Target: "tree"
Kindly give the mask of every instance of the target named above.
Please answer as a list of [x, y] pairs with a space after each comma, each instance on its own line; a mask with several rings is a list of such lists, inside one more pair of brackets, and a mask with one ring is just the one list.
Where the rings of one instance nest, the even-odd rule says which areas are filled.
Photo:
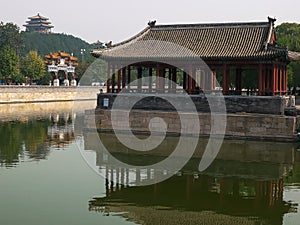
[[15, 50], [8, 45], [5, 45], [0, 52], [0, 76], [4, 83], [6, 83], [17, 80], [19, 76], [19, 59]]
[[7, 45], [14, 49], [18, 54], [20, 53], [21, 49], [23, 46], [23, 40], [18, 26], [12, 23], [8, 23], [4, 24], [2, 21], [0, 24], [0, 50], [5, 46]]
[[92, 60], [84, 61], [79, 61], [79, 65], [76, 68], [76, 72], [78, 80], [80, 80], [80, 84], [83, 85], [91, 85], [92, 82], [96, 81], [102, 82], [106, 82], [107, 76], [107, 64], [106, 62], [99, 59], [90, 59]]
[[289, 50], [294, 51], [300, 51], [300, 24], [294, 23], [282, 23], [282, 24], [276, 27], [277, 43], [282, 46], [286, 46]]
[[45, 65], [43, 59], [38, 55], [36, 51], [30, 51], [27, 56], [23, 57], [21, 61], [21, 72], [24, 77], [30, 78], [31, 81], [37, 81], [41, 79], [45, 76], [46, 72]]
[[[295, 51], [300, 51], [300, 24], [294, 23], [282, 23], [282, 24], [276, 27], [277, 43], [278, 44], [287, 47], [288, 50]], [[296, 87], [300, 87], [300, 62], [291, 62], [288, 66], [288, 84], [289, 88], [294, 87], [293, 92], [295, 91]]]

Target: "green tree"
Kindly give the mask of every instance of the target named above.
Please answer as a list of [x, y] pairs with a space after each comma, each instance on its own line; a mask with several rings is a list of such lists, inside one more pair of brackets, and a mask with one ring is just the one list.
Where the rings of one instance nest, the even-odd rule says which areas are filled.
[[4, 83], [12, 82], [17, 80], [19, 76], [19, 59], [15, 50], [8, 45], [5, 45], [0, 52], [0, 76]]
[[87, 61], [79, 61], [79, 65], [76, 68], [76, 74], [79, 81], [80, 79], [80, 85], [91, 85], [92, 82], [106, 82], [107, 76], [107, 64], [105, 61], [98, 59], [91, 59]]
[[40, 80], [45, 76], [46, 72], [46, 70], [44, 62], [42, 58], [38, 55], [36, 51], [30, 51], [27, 56], [23, 57], [21, 61], [21, 72], [24, 77], [30, 78], [31, 83], [32, 81], [36, 82]]
[[23, 45], [23, 39], [20, 33], [20, 30], [18, 26], [12, 23], [8, 23], [4, 24], [3, 22], [0, 22], [0, 50], [5, 46], [7, 45], [16, 50], [17, 53], [19, 54]]
[[[300, 52], [300, 24], [294, 23], [282, 23], [282, 24], [276, 27], [277, 43], [281, 46], [286, 46], [288, 50], [292, 51], [296, 51]], [[300, 85], [300, 62], [291, 62], [288, 66], [288, 84], [289, 88], [293, 87], [295, 88], [293, 90], [297, 89], [295, 87], [299, 87]]]
[[294, 51], [300, 51], [300, 24], [294, 23], [282, 23], [282, 24], [276, 27], [277, 43], [282, 46], [286, 46], [289, 50]]
[[[48, 33], [26, 32], [21, 32], [21, 35], [24, 41], [24, 48], [22, 48], [22, 54], [23, 56], [27, 55], [29, 51], [36, 50], [39, 55], [43, 56], [52, 52], [52, 53], [60, 51], [71, 53], [75, 56], [79, 58], [84, 58], [85, 61], [93, 58], [89, 52], [91, 51], [92, 47], [90, 44], [79, 38], [75, 37], [71, 35], [52, 33]], [[81, 54], [81, 49], [85, 49], [84, 55]]]

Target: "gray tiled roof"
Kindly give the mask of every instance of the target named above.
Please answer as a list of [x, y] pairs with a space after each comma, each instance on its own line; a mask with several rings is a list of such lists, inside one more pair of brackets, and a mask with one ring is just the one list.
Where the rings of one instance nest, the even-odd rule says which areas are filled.
[[270, 60], [280, 58], [288, 60], [288, 53], [286, 49], [281, 47], [276, 46], [271, 43], [271, 39], [274, 28], [273, 19], [267, 22], [237, 23], [201, 24], [169, 25], [156, 25], [150, 26], [135, 36], [128, 40], [115, 45], [112, 45], [104, 49], [96, 49], [92, 51], [92, 56], [108, 59], [139, 59], [174, 58], [181, 58], [200, 57], [204, 60], [241, 60], [245, 59], [250, 60]]

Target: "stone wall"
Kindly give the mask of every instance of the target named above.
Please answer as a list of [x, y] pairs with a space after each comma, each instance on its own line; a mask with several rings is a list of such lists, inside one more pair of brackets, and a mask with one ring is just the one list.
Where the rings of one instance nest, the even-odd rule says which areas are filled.
[[[227, 114], [226, 133], [225, 132], [226, 137], [249, 139], [259, 140], [258, 139], [281, 141], [288, 141], [297, 140], [296, 130], [297, 126], [297, 118], [293, 116], [275, 115], [254, 114], [246, 113], [238, 113], [234, 114]], [[167, 132], [171, 134], [180, 134], [182, 125], [177, 112], [173, 112], [171, 111], [167, 112], [151, 110], [152, 111], [140, 110], [131, 110], [129, 119], [131, 130], [140, 133], [149, 133], [149, 123], [152, 118], [157, 117], [162, 118], [167, 125]], [[111, 110], [102, 109], [96, 110], [86, 111], [86, 128], [95, 128], [101, 131], [112, 131], [111, 116]], [[200, 136], [208, 136], [211, 132], [211, 124], [215, 121], [211, 121], [211, 117], [210, 113], [198, 113], [200, 124]], [[124, 121], [124, 117], [120, 116], [116, 122], [120, 131], [127, 131]], [[213, 131], [214, 135], [220, 135], [219, 130]], [[126, 111], [119, 110], [121, 114], [126, 115]]]
[[[210, 112], [210, 106], [219, 104], [222, 99], [224, 98], [227, 113], [256, 113], [263, 114], [284, 115], [285, 109], [290, 106], [291, 106], [292, 102], [289, 97], [281, 96], [224, 96], [211, 95], [207, 96], [203, 95], [193, 95], [189, 96], [183, 95], [175, 95], [137, 94], [124, 94], [120, 95], [114, 94], [98, 94], [97, 107], [100, 109], [105, 108], [110, 109], [117, 96], [121, 99], [121, 104], [117, 105], [117, 109], [128, 109], [127, 107], [129, 101], [137, 101], [133, 108], [140, 110], [152, 110], [175, 111], [175, 107], [162, 98], [166, 97], [178, 103], [181, 111], [191, 111], [186, 105], [186, 98], [191, 98], [198, 112]], [[223, 108], [215, 107], [214, 112], [218, 112], [224, 113]], [[104, 104], [104, 99], [108, 99], [108, 108]], [[142, 100], [138, 101], [142, 96]]]
[[0, 86], [0, 104], [7, 103], [15, 103], [38, 102], [72, 101], [77, 100], [96, 100], [99, 92], [100, 87], [92, 87], [94, 86], [86, 87], [67, 87], [33, 86]]

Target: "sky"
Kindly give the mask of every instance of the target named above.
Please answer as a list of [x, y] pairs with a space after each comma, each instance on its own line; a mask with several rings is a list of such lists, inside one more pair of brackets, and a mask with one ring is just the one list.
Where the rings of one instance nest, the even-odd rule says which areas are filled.
[[24, 29], [23, 25], [29, 16], [38, 14], [47, 17], [54, 27], [51, 32], [69, 34], [82, 39], [90, 43], [94, 43], [98, 40], [105, 43], [111, 41], [115, 43], [126, 40], [144, 29], [149, 21], [156, 20], [158, 24], [201, 23], [230, 22], [240, 22], [267, 21], [268, 16], [277, 18], [276, 25], [286, 22], [293, 22], [300, 23], [300, 0], [250, 0], [246, 1], [242, 0], [210, 0], [206, 1], [196, 0], [150, 0], [146, 1], [140, 0], [108, 0], [104, 1], [100, 0], [86, 0], [82, 1], [54, 0], [49, 1], [37, 0], [1, 0], [0, 15], [0, 21], [5, 22], [12, 22], [18, 25], [22, 31]]

